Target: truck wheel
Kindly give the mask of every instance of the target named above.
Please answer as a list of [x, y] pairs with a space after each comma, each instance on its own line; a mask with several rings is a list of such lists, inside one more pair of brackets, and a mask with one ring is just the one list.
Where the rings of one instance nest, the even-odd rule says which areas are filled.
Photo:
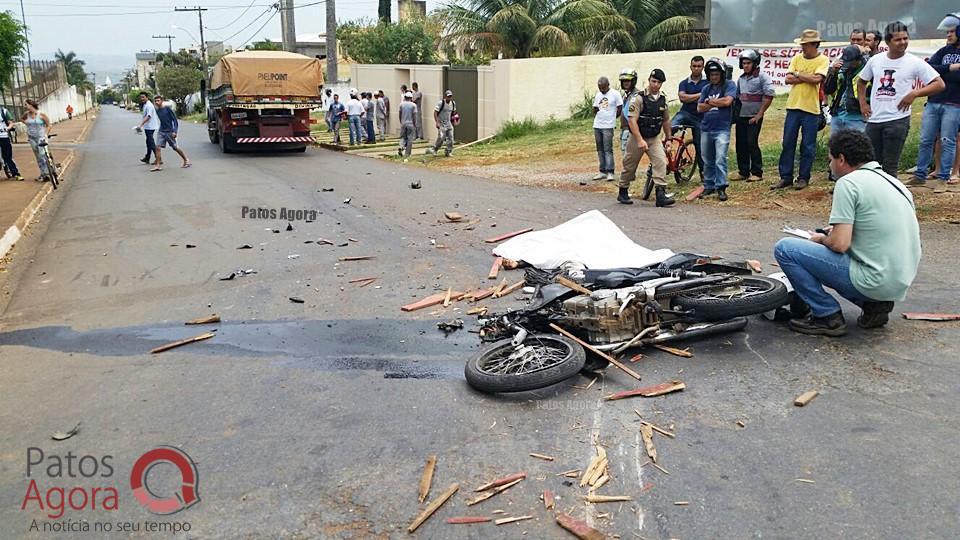
[[219, 134], [217, 130], [215, 129], [209, 129], [208, 127], [208, 136], [211, 143], [216, 144], [219, 142]]
[[232, 137], [226, 134], [219, 137], [219, 145], [222, 153], [228, 154], [234, 152], [231, 141]]
[[296, 153], [302, 153], [306, 151], [307, 147], [305, 146], [296, 148], [293, 150], [292, 151]]

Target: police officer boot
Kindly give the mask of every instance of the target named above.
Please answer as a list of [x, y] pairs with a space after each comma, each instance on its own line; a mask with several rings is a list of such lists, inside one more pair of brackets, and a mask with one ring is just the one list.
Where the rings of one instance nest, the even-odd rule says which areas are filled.
[[617, 201], [622, 204], [634, 204], [630, 197], [628, 193], [628, 188], [620, 187], [618, 194]]
[[675, 202], [675, 200], [666, 194], [666, 188], [662, 186], [656, 186], [656, 207], [667, 207], [673, 205]]

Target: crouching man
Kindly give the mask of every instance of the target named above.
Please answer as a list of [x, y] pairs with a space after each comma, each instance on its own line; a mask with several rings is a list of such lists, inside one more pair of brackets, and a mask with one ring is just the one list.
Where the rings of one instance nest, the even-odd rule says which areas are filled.
[[829, 142], [830, 169], [838, 179], [835, 189], [829, 227], [822, 229], [828, 234], [812, 233], [811, 239], [785, 238], [776, 243], [774, 255], [798, 295], [811, 308], [806, 318], [789, 320], [789, 327], [796, 332], [813, 335], [840, 336], [846, 334], [846, 324], [839, 302], [823, 289], [825, 285], [863, 309], [857, 323], [862, 328], [877, 328], [885, 325], [896, 301], [903, 300], [916, 274], [921, 255], [919, 229], [911, 193], [901, 182], [887, 174], [875, 160], [869, 138], [861, 132], [847, 129], [834, 133]]

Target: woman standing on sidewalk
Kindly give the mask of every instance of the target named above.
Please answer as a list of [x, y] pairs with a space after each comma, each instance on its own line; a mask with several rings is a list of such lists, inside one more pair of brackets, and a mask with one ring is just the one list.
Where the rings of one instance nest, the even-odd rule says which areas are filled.
[[49, 166], [44, 153], [40, 151], [40, 143], [46, 140], [47, 136], [47, 128], [50, 124], [49, 118], [44, 113], [40, 112], [36, 100], [26, 99], [27, 111], [20, 120], [25, 123], [27, 128], [28, 140], [34, 153], [41, 172], [41, 177], [36, 180], [41, 181], [46, 181], [49, 177]]

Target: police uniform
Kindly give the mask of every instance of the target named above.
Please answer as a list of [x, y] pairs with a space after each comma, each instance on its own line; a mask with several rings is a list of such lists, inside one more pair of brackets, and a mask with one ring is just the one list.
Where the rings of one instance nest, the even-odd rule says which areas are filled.
[[627, 141], [623, 164], [624, 169], [619, 182], [619, 188], [629, 188], [630, 184], [636, 177], [636, 172], [642, 156], [646, 153], [653, 167], [653, 180], [656, 186], [667, 186], [665, 179], [667, 164], [667, 159], [661, 137], [663, 119], [667, 110], [666, 99], [662, 92], [655, 98], [648, 95], [645, 90], [633, 95], [626, 113], [627, 118], [635, 118], [647, 147], [646, 151], [639, 149], [634, 135], [631, 131]]

